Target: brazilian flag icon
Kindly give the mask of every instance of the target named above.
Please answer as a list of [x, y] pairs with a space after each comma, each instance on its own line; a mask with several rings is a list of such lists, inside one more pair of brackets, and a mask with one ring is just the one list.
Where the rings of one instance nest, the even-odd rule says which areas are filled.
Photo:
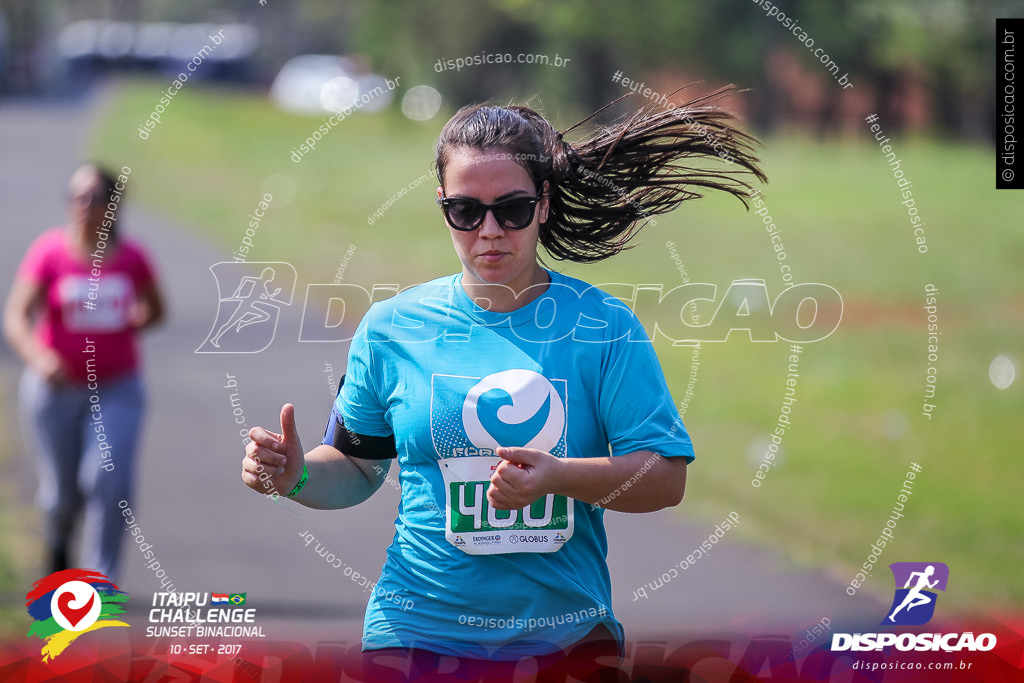
[[246, 597], [247, 593], [243, 593], [239, 594], [229, 594], [229, 603], [236, 606], [244, 605], [246, 601]]

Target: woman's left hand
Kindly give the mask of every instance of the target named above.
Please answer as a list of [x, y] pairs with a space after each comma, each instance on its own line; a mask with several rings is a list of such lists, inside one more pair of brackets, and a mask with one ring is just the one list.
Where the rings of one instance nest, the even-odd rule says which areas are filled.
[[543, 496], [554, 492], [558, 489], [564, 463], [561, 459], [538, 449], [501, 447], [496, 452], [503, 460], [497, 467], [491, 477], [487, 493], [488, 502], [496, 509], [505, 510], [518, 509], [529, 505]]

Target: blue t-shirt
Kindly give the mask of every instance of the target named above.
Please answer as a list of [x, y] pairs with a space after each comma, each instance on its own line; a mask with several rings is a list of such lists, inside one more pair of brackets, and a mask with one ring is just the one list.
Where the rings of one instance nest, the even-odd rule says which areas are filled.
[[[693, 451], [651, 344], [640, 322], [622, 301], [582, 281], [549, 271], [550, 284], [529, 304], [509, 313], [488, 312], [475, 304], [461, 287], [461, 274], [440, 278], [370, 306], [352, 341], [345, 380], [333, 409], [354, 435], [394, 436], [400, 468], [401, 498], [394, 537], [378, 583], [368, 602], [362, 648], [415, 647], [464, 657], [506, 659], [551, 653], [574, 643], [602, 623], [622, 642], [622, 626], [611, 613], [611, 591], [602, 508], [559, 496], [547, 496], [520, 511], [490, 510], [484, 493], [497, 446], [523, 446], [570, 458], [615, 456], [641, 450], [693, 460]], [[332, 443], [330, 425], [324, 443]]]

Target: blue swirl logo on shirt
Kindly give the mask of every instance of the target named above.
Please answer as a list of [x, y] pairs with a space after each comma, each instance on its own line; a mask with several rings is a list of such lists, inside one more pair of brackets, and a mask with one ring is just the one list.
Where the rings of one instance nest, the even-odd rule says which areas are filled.
[[486, 438], [491, 439], [501, 445], [513, 447], [523, 447], [542, 431], [551, 413], [551, 396], [546, 396], [542, 405], [532, 417], [528, 417], [525, 421], [509, 424], [501, 420], [497, 415], [505, 408], [516, 408], [514, 398], [502, 389], [492, 389], [478, 397], [475, 409]]
[[508, 369], [481, 378], [435, 374], [432, 378], [431, 429], [435, 448], [440, 457], [456, 457], [462, 455], [494, 455], [493, 450], [501, 446], [534, 448], [558, 455], [565, 454], [566, 412], [566, 380], [551, 380], [530, 369]]

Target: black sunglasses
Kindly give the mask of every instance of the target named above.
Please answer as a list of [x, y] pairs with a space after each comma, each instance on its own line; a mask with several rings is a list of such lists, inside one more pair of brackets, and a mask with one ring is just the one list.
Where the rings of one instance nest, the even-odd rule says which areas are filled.
[[540, 199], [539, 195], [535, 197], [515, 197], [491, 204], [486, 204], [475, 199], [443, 197], [437, 200], [449, 225], [458, 231], [472, 231], [478, 228], [485, 219], [487, 211], [491, 211], [499, 225], [506, 230], [522, 230], [529, 226], [533, 220], [536, 206]]

